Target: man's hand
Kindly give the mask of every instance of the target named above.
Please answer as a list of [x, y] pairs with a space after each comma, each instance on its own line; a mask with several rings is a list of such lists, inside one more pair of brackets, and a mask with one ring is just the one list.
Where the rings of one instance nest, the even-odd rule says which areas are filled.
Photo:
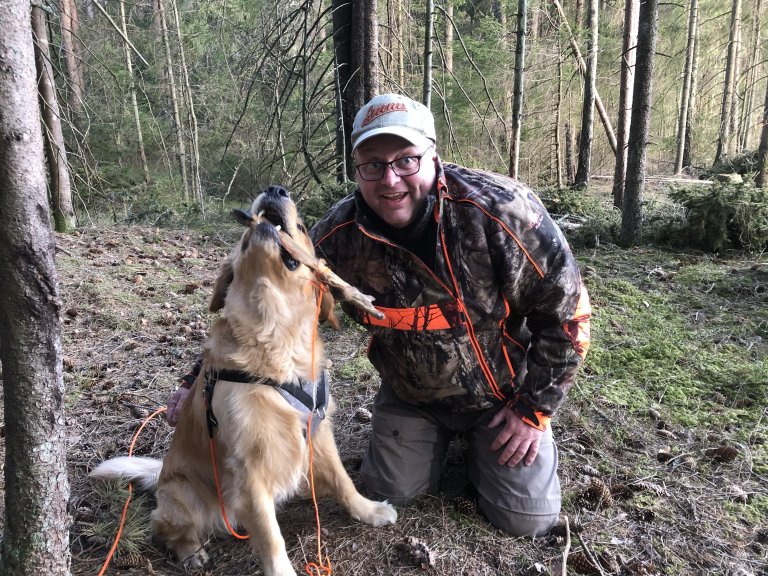
[[539, 451], [540, 440], [544, 432], [526, 424], [516, 412], [505, 405], [493, 418], [488, 425], [491, 429], [504, 424], [490, 447], [493, 452], [503, 447], [499, 455], [498, 464], [513, 467], [520, 463], [525, 457], [524, 464], [529, 467], [534, 461]]
[[166, 417], [168, 422], [171, 426], [176, 426], [184, 406], [185, 401], [190, 392], [190, 389], [185, 387], [179, 387], [173, 394], [168, 401]]

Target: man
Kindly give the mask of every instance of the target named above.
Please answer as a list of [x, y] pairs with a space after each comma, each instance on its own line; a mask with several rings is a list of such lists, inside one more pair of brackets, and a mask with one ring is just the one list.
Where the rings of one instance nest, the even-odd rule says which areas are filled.
[[493, 524], [514, 535], [541, 535], [556, 523], [560, 512], [560, 488], [557, 472], [557, 452], [549, 423], [575, 378], [588, 346], [590, 306], [575, 260], [563, 236], [533, 192], [511, 178], [441, 162], [437, 153], [434, 120], [426, 106], [395, 93], [375, 97], [358, 112], [353, 126], [352, 143], [359, 189], [334, 205], [312, 231], [318, 254], [346, 281], [372, 297], [386, 318], [380, 321], [344, 303], [343, 309], [372, 334], [368, 356], [383, 380], [373, 406], [372, 433], [360, 473], [368, 490], [397, 504], [436, 489], [450, 440], [456, 432], [464, 433], [468, 443], [468, 474], [478, 493], [478, 506]]

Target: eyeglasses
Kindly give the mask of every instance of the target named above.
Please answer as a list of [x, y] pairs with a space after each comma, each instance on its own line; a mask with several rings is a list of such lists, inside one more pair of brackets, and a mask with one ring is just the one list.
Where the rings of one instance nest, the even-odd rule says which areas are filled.
[[387, 168], [391, 167], [395, 175], [402, 177], [413, 175], [420, 170], [420, 161], [432, 147], [431, 144], [422, 154], [415, 156], [407, 156], [399, 158], [389, 162], [384, 162], [378, 161], [359, 164], [355, 166], [361, 178], [367, 181], [377, 181], [381, 179], [385, 176]]

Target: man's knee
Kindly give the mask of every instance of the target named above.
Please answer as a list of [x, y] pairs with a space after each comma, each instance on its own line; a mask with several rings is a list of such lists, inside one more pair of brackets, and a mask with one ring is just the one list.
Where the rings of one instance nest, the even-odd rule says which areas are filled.
[[478, 507], [493, 525], [503, 530], [513, 536], [541, 536], [547, 534], [559, 519], [559, 511], [548, 514], [530, 514], [512, 511], [494, 505], [483, 497], [478, 496]]

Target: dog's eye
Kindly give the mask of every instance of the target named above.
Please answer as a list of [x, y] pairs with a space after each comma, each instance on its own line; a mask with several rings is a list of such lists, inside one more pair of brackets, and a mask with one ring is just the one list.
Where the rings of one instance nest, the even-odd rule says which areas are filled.
[[308, 234], [308, 232], [306, 228], [302, 223], [298, 223], [297, 226], [300, 232], [301, 232], [304, 234]]

